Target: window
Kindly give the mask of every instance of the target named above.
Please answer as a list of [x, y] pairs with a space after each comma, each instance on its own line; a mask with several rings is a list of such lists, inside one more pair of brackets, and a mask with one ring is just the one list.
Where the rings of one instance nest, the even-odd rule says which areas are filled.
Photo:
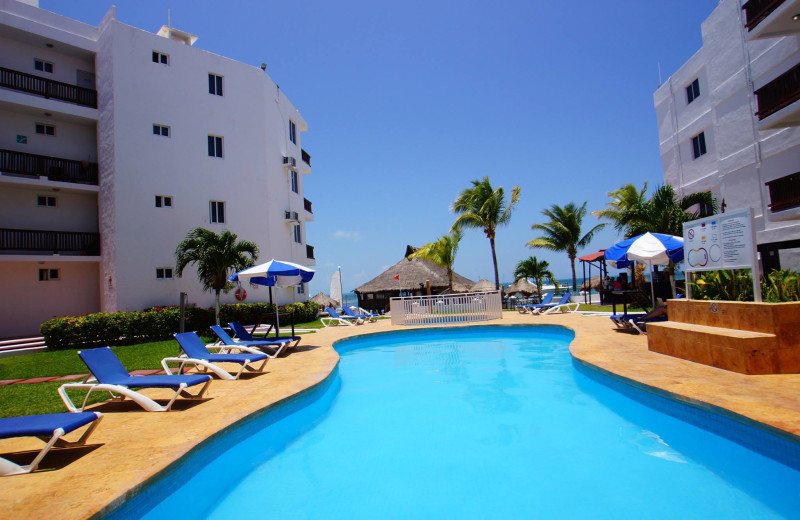
[[219, 136], [208, 135], [208, 156], [222, 158], [223, 156], [223, 138]]
[[38, 275], [39, 281], [52, 281], [60, 279], [60, 269], [38, 269]]
[[57, 202], [56, 197], [48, 196], [43, 196], [39, 195], [37, 198], [37, 206], [42, 207], [57, 207]]
[[170, 137], [170, 127], [168, 126], [161, 125], [157, 124], [153, 124], [153, 133], [154, 135], [158, 135], [166, 137]]
[[306, 284], [300, 283], [297, 288], [297, 293], [300, 294], [304, 294], [305, 292], [305, 285]]
[[692, 142], [694, 159], [696, 159], [703, 155], [707, 153], [704, 132], [700, 133], [692, 138]]
[[172, 207], [172, 196], [155, 195], [155, 208], [168, 207]]
[[34, 59], [34, 70], [52, 74], [54, 71], [54, 66], [52, 63], [45, 61], [41, 59]]
[[687, 104], [691, 103], [700, 96], [699, 78], [697, 78], [686, 88], [687, 98]]
[[169, 63], [169, 56], [166, 54], [155, 51], [152, 51], [152, 59], [153, 63], [158, 63], [166, 65], [170, 64]]
[[769, 207], [772, 212], [776, 212], [794, 208], [800, 207], [800, 172], [795, 173], [766, 183], [770, 196], [770, 202]]
[[40, 135], [55, 136], [55, 126], [41, 123], [35, 123], [35, 133]]
[[294, 226], [293, 227], [294, 242], [296, 243], [302, 243], [301, 238], [301, 234], [300, 225], [298, 224]]
[[221, 201], [210, 201], [210, 223], [225, 223], [225, 203]]
[[294, 122], [290, 120], [289, 123], [289, 139], [292, 143], [296, 144], [296, 126]]
[[209, 93], [214, 95], [221, 96], [223, 95], [223, 77], [215, 74], [209, 73], [208, 78]]
[[160, 267], [156, 269], [156, 279], [173, 279], [173, 269], [166, 267]]
[[295, 170], [291, 170], [291, 188], [294, 193], [298, 193], [298, 174]]

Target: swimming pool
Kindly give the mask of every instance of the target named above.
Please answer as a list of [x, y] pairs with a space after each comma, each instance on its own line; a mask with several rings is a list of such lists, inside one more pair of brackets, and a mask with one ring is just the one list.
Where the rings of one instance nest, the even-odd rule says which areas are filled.
[[[217, 440], [205, 452], [228, 448], [209, 462], [208, 453], [189, 462], [151, 493], [160, 503], [143, 518], [637, 518], [788, 518], [800, 511], [800, 472], [701, 429], [677, 420], [618, 393], [574, 366], [567, 348], [573, 333], [555, 326], [490, 326], [394, 332], [350, 339], [336, 344], [341, 360], [338, 372], [326, 384], [275, 414], [268, 414]], [[133, 517], [132, 511], [148, 508], [146, 494], [119, 515]], [[158, 495], [165, 487], [176, 491], [164, 500]], [[187, 474], [196, 474], [181, 487], [174, 485]]]

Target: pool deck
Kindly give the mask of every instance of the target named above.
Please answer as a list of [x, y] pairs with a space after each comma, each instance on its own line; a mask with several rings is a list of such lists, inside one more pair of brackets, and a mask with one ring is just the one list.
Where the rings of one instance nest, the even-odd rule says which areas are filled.
[[[361, 326], [328, 328], [305, 336], [298, 350], [268, 363], [264, 374], [245, 377], [238, 381], [213, 381], [205, 400], [199, 401], [178, 400], [169, 413], [145, 412], [133, 403], [106, 403], [89, 408], [105, 412], [103, 420], [89, 441], [89, 447], [51, 451], [45, 459], [41, 470], [33, 474], [0, 477], [0, 515], [5, 518], [80, 519], [101, 515], [139, 489], [148, 480], [211, 436], [253, 413], [286, 399], [325, 380], [338, 364], [338, 356], [332, 346], [337, 340], [356, 335], [402, 329], [385, 320]], [[647, 337], [617, 331], [608, 318], [573, 315], [535, 316], [506, 312], [503, 318], [482, 325], [560, 324], [575, 331], [576, 336], [570, 348], [573, 355], [584, 362], [617, 375], [689, 399], [708, 403], [800, 436], [800, 374], [755, 376], [739, 374], [647, 351]], [[32, 439], [0, 439], [0, 455], [40, 449], [43, 443]], [[148, 395], [159, 397], [158, 391], [147, 391]]]

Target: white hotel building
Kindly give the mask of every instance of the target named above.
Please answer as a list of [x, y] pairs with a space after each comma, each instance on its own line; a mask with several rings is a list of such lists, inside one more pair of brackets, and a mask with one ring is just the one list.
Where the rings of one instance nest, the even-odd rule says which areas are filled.
[[[179, 279], [174, 274], [174, 250], [189, 230], [199, 226], [218, 232], [226, 229], [259, 245], [261, 262], [276, 258], [314, 266], [313, 248], [306, 244], [306, 222], [313, 220], [310, 202], [303, 197], [304, 176], [311, 172], [309, 155], [301, 148], [301, 133], [307, 130], [306, 122], [280, 89], [260, 67], [242, 63], [193, 47], [196, 37], [165, 26], [156, 34], [118, 22], [112, 7], [97, 28], [38, 8], [35, 1], [0, 0], [0, 317], [0, 338], [37, 334], [40, 323], [56, 315], [77, 315], [100, 311], [127, 311], [178, 303], [181, 291], [199, 306], [213, 306], [213, 294], [203, 291], [192, 266]], [[275, 290], [278, 303], [307, 300], [304, 287]], [[248, 301], [266, 301], [267, 290], [247, 285]], [[236, 302], [231, 292], [222, 301]]]
[[800, 0], [723, 0], [702, 25], [703, 47], [663, 84], [654, 94], [665, 183], [672, 185], [683, 195], [709, 190], [726, 209], [754, 208], [758, 246], [765, 272], [777, 267], [800, 270]]

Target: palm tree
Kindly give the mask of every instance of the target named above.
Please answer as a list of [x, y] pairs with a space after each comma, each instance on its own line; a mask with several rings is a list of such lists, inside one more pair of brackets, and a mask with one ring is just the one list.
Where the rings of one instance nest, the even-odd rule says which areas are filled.
[[503, 187], [493, 188], [487, 176], [481, 180], [471, 180], [473, 187], [462, 191], [453, 204], [451, 208], [458, 216], [452, 227], [452, 231], [460, 231], [464, 228], [471, 228], [482, 229], [490, 243], [494, 270], [496, 289], [500, 289], [495, 243], [496, 230], [510, 221], [511, 213], [519, 198], [520, 188], [516, 185], [511, 192], [511, 201], [506, 205]]
[[411, 258], [417, 257], [431, 262], [447, 269], [449, 290], [453, 292], [453, 266], [459, 243], [462, 236], [460, 232], [454, 232], [441, 236], [437, 241], [426, 244], [408, 257]]
[[546, 260], [539, 261], [534, 255], [526, 259], [522, 260], [518, 263], [514, 272], [514, 276], [515, 280], [521, 278], [529, 278], [533, 279], [538, 292], [540, 302], [542, 297], [542, 283], [546, 280], [557, 286], [554, 274], [549, 268], [549, 264]]
[[248, 241], [237, 241], [237, 235], [226, 230], [219, 234], [203, 228], [198, 227], [190, 231], [177, 247], [175, 252], [177, 277], [181, 277], [185, 268], [192, 263], [196, 265], [198, 277], [205, 291], [213, 290], [215, 294], [215, 312], [216, 324], [219, 325], [220, 291], [231, 289], [232, 285], [228, 280], [232, 273], [252, 266], [259, 253], [258, 248], [255, 243]]
[[612, 200], [606, 203], [607, 209], [592, 212], [591, 215], [611, 221], [616, 231], [623, 234], [626, 239], [636, 235], [630, 235], [628, 228], [628, 221], [633, 213], [639, 211], [647, 203], [646, 195], [648, 184], [646, 181], [643, 187], [640, 191], [631, 183], [624, 184], [620, 189], [606, 193]]
[[542, 210], [542, 214], [550, 219], [548, 223], [532, 225], [532, 229], [542, 231], [545, 235], [526, 243], [529, 248], [543, 248], [555, 251], [562, 251], [566, 252], [570, 260], [572, 272], [573, 290], [577, 292], [577, 281], [575, 267], [575, 260], [579, 248], [584, 248], [589, 244], [596, 232], [604, 228], [606, 223], [596, 224], [592, 229], [582, 236], [581, 227], [583, 218], [586, 214], [586, 202], [578, 208], [573, 201], [562, 208], [554, 203], [549, 209]]

